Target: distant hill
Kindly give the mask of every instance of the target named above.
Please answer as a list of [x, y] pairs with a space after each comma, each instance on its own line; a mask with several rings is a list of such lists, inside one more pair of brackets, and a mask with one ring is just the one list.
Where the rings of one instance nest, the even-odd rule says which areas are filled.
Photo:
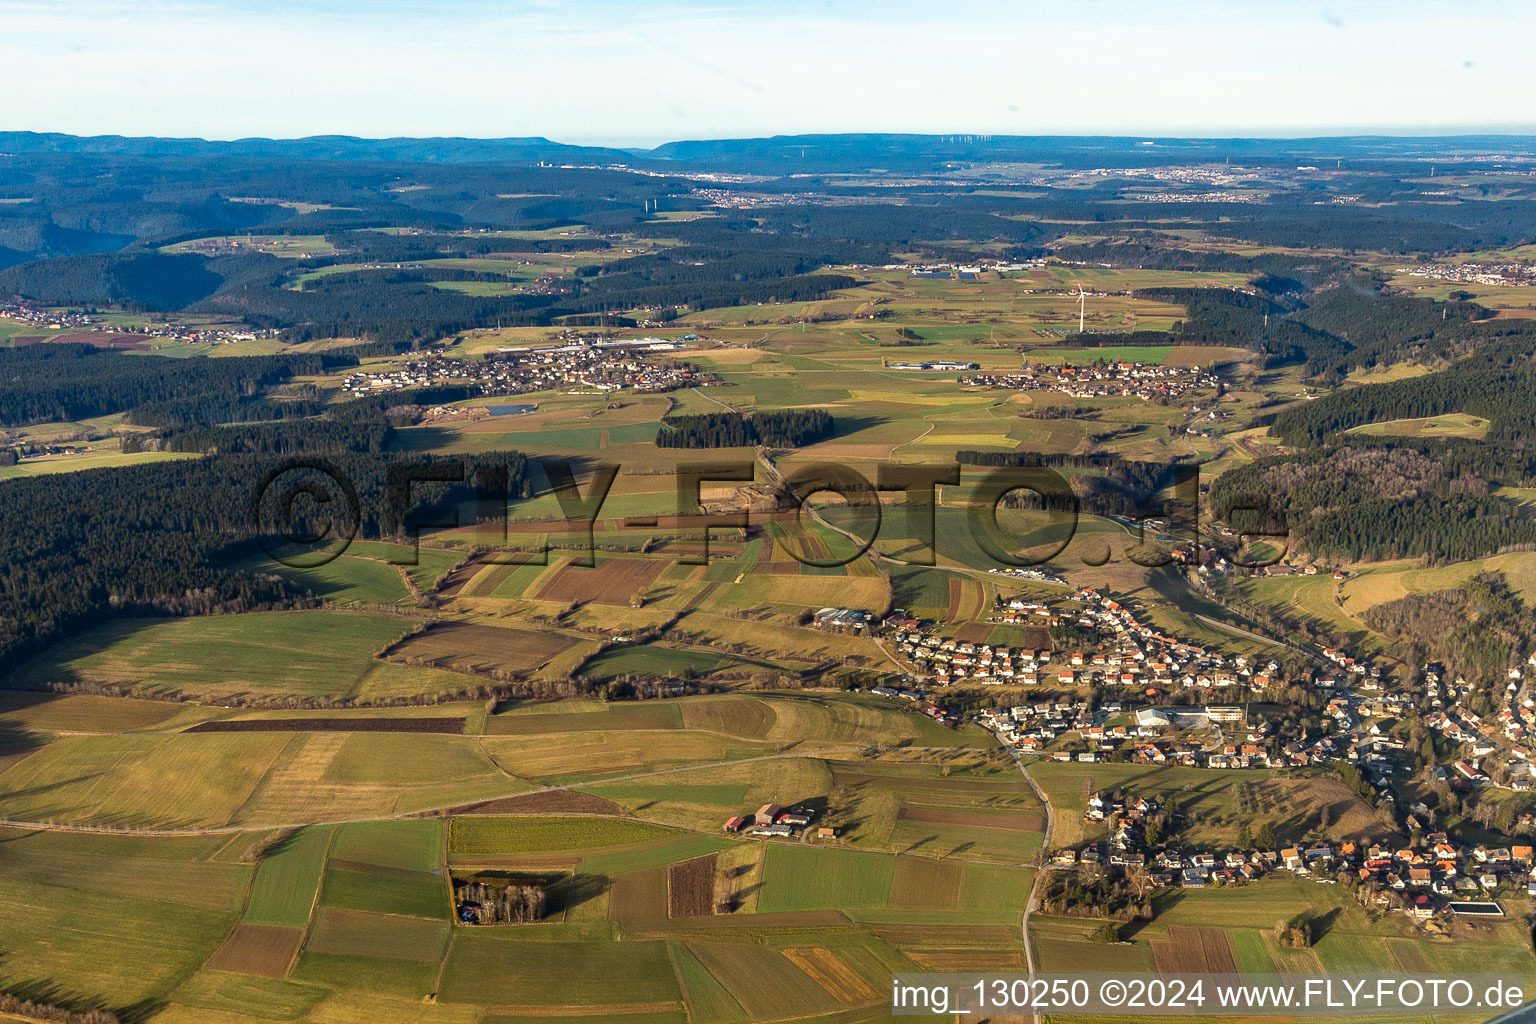
[[213, 141], [196, 138], [97, 136], [83, 137], [57, 133], [0, 132], [0, 152], [13, 154], [30, 153], [87, 154], [164, 157], [183, 156], [232, 156], [292, 159], [365, 160], [419, 163], [612, 163], [632, 160], [628, 153], [615, 149], [565, 145], [541, 138], [472, 139], [464, 138], [407, 138], [367, 139], [349, 136], [317, 136], [295, 139], [248, 138], [229, 141]]
[[988, 162], [1041, 163], [1072, 167], [1132, 167], [1184, 162], [1264, 162], [1404, 159], [1434, 155], [1448, 157], [1496, 154], [1536, 155], [1536, 137], [1505, 135], [1426, 137], [1351, 136], [1287, 139], [1097, 136], [928, 135], [863, 133], [777, 136], [762, 138], [674, 141], [649, 150], [569, 145], [542, 138], [403, 138], [371, 139], [339, 135], [285, 139], [249, 138], [227, 141], [186, 138], [76, 136], [58, 133], [0, 132], [0, 153], [160, 157], [208, 156], [452, 164], [572, 164], [689, 165], [692, 169], [771, 174], [848, 172], [878, 170], [906, 173], [939, 171], [953, 164]]
[[1177, 162], [1219, 162], [1229, 159], [1246, 163], [1351, 159], [1391, 160], [1433, 155], [1536, 154], [1536, 137], [1487, 135], [1428, 138], [1362, 136], [1285, 139], [1241, 138], [1219, 139], [1140, 136], [1065, 136], [833, 134], [674, 142], [634, 154], [654, 160], [686, 162], [719, 170], [765, 173], [816, 173], [881, 169], [896, 172], [936, 171], [951, 163], [1000, 162], [1044, 163], [1073, 167], [1121, 167], [1154, 166]]

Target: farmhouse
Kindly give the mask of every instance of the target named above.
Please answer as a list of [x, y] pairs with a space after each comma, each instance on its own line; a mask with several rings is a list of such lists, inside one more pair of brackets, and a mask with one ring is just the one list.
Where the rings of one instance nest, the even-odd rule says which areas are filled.
[[759, 808], [754, 817], [754, 823], [758, 825], [771, 825], [775, 823], [782, 811], [780, 805], [769, 803]]

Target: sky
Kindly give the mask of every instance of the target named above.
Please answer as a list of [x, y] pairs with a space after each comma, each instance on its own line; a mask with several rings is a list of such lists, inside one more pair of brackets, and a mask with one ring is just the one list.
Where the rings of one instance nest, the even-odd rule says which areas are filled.
[[1536, 106], [1529, 60], [1536, 5], [1522, 0], [1293, 3], [1190, 0], [929, 0], [753, 0], [688, 4], [662, 0], [448, 0], [0, 0], [0, 130], [219, 138], [307, 135], [541, 137], [572, 143], [645, 146], [671, 140], [833, 132], [1250, 136], [1536, 132]]

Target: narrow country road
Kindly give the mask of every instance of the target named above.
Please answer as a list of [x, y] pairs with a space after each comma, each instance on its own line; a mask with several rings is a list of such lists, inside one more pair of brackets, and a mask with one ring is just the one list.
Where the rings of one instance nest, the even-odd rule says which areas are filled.
[[[1021, 935], [1024, 947], [1027, 974], [1034, 975], [1038, 970], [1029, 933], [1030, 918], [1036, 907], [1040, 885], [1050, 869], [1046, 860], [1051, 846], [1054, 824], [1054, 812], [1047, 795], [1030, 773], [1026, 764], [1018, 751], [1003, 743], [1013, 758], [1019, 770], [1042, 804], [1045, 814], [1041, 854], [1041, 863], [1034, 875], [1026, 904], [1021, 920]], [[1035, 1024], [1041, 1024], [1041, 1016], [1037, 1011], [1031, 1014]]]

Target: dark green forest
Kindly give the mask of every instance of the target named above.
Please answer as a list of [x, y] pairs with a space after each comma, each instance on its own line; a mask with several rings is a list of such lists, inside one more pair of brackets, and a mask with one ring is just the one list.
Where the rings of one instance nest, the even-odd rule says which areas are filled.
[[761, 445], [772, 448], [798, 448], [833, 436], [835, 427], [832, 415], [822, 408], [797, 410], [763, 411], [746, 416], [736, 413], [714, 413], [668, 417], [654, 441], [661, 448], [729, 448]]

